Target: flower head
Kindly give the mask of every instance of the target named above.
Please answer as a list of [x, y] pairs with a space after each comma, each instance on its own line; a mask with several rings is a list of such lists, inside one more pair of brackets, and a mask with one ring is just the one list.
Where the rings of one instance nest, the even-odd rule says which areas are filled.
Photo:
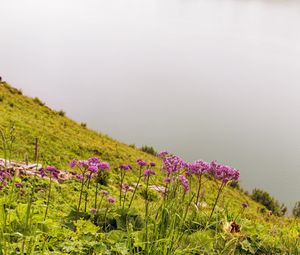
[[146, 177], [150, 177], [151, 175], [155, 175], [156, 174], [154, 170], [148, 169], [146, 169], [143, 174], [145, 178]]
[[189, 174], [200, 175], [207, 172], [210, 168], [210, 164], [206, 162], [201, 160], [197, 160], [192, 163], [189, 163], [187, 167], [188, 168], [187, 172], [189, 176]]
[[163, 163], [163, 168], [168, 174], [169, 175], [174, 173], [186, 167], [186, 165], [185, 161], [180, 158], [181, 157], [175, 156], [172, 156], [164, 158]]
[[78, 160], [77, 162], [77, 166], [81, 168], [88, 169], [88, 168], [90, 165], [88, 160]]
[[249, 205], [247, 202], [243, 202], [242, 205], [242, 207], [246, 209], [247, 207], [248, 209]]
[[128, 164], [122, 164], [121, 166], [120, 164], [120, 169], [123, 170], [132, 170], [132, 166]]
[[93, 157], [88, 159], [88, 164], [91, 165], [98, 165], [100, 163], [100, 159], [96, 157]]
[[137, 162], [138, 165], [142, 167], [148, 166], [147, 165], [147, 164], [144, 160], [140, 159], [138, 159]]
[[95, 165], [91, 165], [88, 167], [88, 171], [90, 171], [92, 173], [97, 173], [99, 170], [97, 166]]
[[171, 178], [170, 177], [166, 177], [164, 181], [167, 185], [168, 184], [171, 182]]
[[109, 163], [105, 162], [101, 162], [98, 164], [98, 168], [104, 171], [109, 169], [110, 167]]
[[130, 191], [134, 191], [132, 190], [134, 189], [127, 184], [123, 183], [121, 186], [122, 191], [126, 193], [126, 192]]
[[167, 157], [169, 154], [170, 156], [169, 152], [165, 151], [161, 151], [160, 153], [159, 151], [158, 157], [163, 158]]
[[178, 178], [178, 179], [181, 183], [182, 186], [184, 190], [184, 192], [188, 192], [190, 188], [189, 186], [189, 182], [187, 178], [183, 175], [179, 175]]
[[69, 164], [71, 168], [74, 168], [77, 164], [77, 162], [74, 158]]
[[16, 182], [15, 185], [15, 187], [20, 188], [24, 186], [23, 183], [19, 182]]
[[108, 191], [104, 190], [102, 190], [100, 191], [101, 195], [106, 196], [108, 196], [109, 192], [108, 194]]
[[84, 178], [85, 177], [81, 174], [76, 174], [75, 177], [80, 181], [82, 181]]
[[230, 226], [231, 227], [230, 232], [233, 233], [239, 233], [240, 231], [240, 225], [238, 224], [234, 221], [233, 221]]
[[218, 180], [220, 180], [224, 183], [226, 183], [230, 181], [238, 181], [240, 176], [240, 172], [234, 168], [232, 167], [217, 163], [218, 162], [215, 161], [211, 162], [209, 172], [212, 176]]
[[60, 172], [56, 167], [52, 166], [47, 166], [49, 167], [39, 169], [39, 174], [40, 172], [41, 177], [43, 177], [47, 175], [51, 177], [55, 177], [53, 178], [58, 179], [59, 177]]
[[97, 209], [96, 208], [92, 208], [90, 211], [91, 214], [96, 215], [97, 211]]
[[108, 203], [113, 204], [116, 202], [116, 199], [112, 197], [108, 197], [107, 200]]

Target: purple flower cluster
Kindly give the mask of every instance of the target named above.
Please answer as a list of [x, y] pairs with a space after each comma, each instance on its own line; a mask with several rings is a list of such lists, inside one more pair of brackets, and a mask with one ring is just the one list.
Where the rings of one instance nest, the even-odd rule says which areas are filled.
[[218, 162], [214, 161], [212, 163], [211, 161], [209, 172], [215, 179], [220, 180], [224, 183], [226, 183], [230, 181], [238, 181], [240, 176], [240, 172], [236, 169], [232, 167], [217, 163]]
[[56, 167], [52, 166], [47, 166], [49, 167], [39, 169], [39, 174], [40, 172], [41, 177], [48, 176], [52, 178], [52, 177], [56, 179], [60, 178], [59, 177], [60, 172]]
[[141, 159], [139, 159], [138, 158], [137, 163], [140, 167], [146, 167], [151, 166], [149, 167], [154, 167], [157, 165], [153, 162], [147, 163], [147, 162]]
[[184, 175], [180, 175], [179, 174], [178, 179], [180, 182], [184, 190], [184, 192], [188, 192], [190, 188], [189, 183], [189, 182], [185, 176]]
[[210, 164], [204, 161], [200, 160], [197, 160], [192, 163], [189, 163], [188, 166], [187, 175], [192, 175], [192, 174], [196, 175], [200, 175], [208, 172], [210, 168]]
[[[185, 175], [188, 176], [195, 175], [199, 176], [203, 174], [208, 174], [212, 175], [215, 179], [219, 180], [226, 184], [230, 181], [239, 181], [240, 174], [238, 170], [232, 167], [220, 164], [215, 161], [208, 163], [202, 160], [197, 160], [191, 163], [187, 163], [182, 159], [176, 155], [172, 155], [165, 151], [163, 151], [158, 155], [163, 158], [163, 170], [168, 173], [164, 183], [168, 184], [175, 180], [171, 177], [177, 173], [177, 175], [182, 173], [181, 170], [185, 170]], [[178, 178], [183, 184], [184, 182], [186, 189], [187, 187], [186, 183], [189, 181], [185, 181], [182, 176]]]
[[145, 178], [146, 177], [150, 177], [151, 175], [155, 175], [156, 174], [154, 170], [150, 169], [146, 169], [143, 174]]
[[170, 155], [169, 152], [165, 151], [161, 151], [158, 155], [158, 157], [163, 158], [165, 158]]
[[81, 181], [85, 178], [84, 177], [82, 174], [77, 174], [75, 175], [78, 180]]
[[109, 192], [105, 190], [101, 190], [100, 193], [102, 196], [108, 196], [109, 193], [107, 193]]
[[90, 211], [90, 212], [92, 215], [96, 215], [97, 213], [97, 209], [96, 208], [92, 208]]
[[98, 166], [94, 165], [90, 165], [88, 168], [88, 172], [89, 171], [92, 173], [98, 173], [99, 169], [98, 170]]
[[2, 188], [6, 186], [7, 186], [8, 182], [10, 182], [12, 178], [10, 173], [6, 171], [0, 171], [0, 190], [4, 189]]
[[[100, 170], [105, 171], [109, 169], [110, 167], [109, 163], [105, 162], [102, 162], [99, 158], [93, 157], [86, 160], [72, 160], [69, 165], [70, 165], [71, 168], [73, 168], [77, 166], [81, 169], [86, 170], [88, 170], [91, 174], [95, 174], [99, 172]], [[82, 180], [82, 178], [78, 178], [80, 177], [76, 175], [77, 178]]]
[[122, 170], [128, 170], [126, 171], [132, 170], [132, 166], [128, 164], [122, 164], [122, 166], [121, 164], [119, 168]]
[[116, 199], [112, 197], [108, 197], [107, 200], [107, 202], [111, 204], [115, 204], [116, 200]]
[[163, 160], [163, 170], [164, 170], [170, 175], [181, 170], [187, 166], [186, 162], [184, 160], [177, 156], [173, 155], [174, 156], [165, 157]]
[[130, 191], [131, 187], [127, 184], [123, 183], [121, 186], [122, 191], [126, 193], [126, 192]]
[[138, 159], [137, 162], [138, 165], [142, 167], [144, 167], [148, 165], [144, 160], [140, 159]]
[[109, 170], [110, 166], [109, 163], [105, 162], [100, 162], [98, 165], [99, 169], [104, 171]]

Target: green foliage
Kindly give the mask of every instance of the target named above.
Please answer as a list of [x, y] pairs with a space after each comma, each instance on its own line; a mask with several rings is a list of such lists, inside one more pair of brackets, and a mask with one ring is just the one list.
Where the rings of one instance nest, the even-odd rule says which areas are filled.
[[96, 183], [97, 181], [100, 185], [107, 186], [109, 182], [110, 173], [107, 171], [99, 171], [98, 176], [97, 174]]
[[151, 146], [143, 145], [145, 146], [142, 146], [140, 150], [151, 155], [156, 156], [157, 154], [157, 153], [153, 147]]
[[87, 128], [87, 124], [82, 122], [81, 124], [80, 122], [81, 127], [86, 128]]
[[58, 113], [58, 115], [63, 117], [67, 114], [62, 110], [60, 110], [56, 113]]
[[229, 183], [230, 187], [241, 190], [239, 182], [235, 181], [233, 181]]
[[300, 201], [296, 202], [293, 208], [293, 211], [292, 212], [294, 217], [300, 218]]
[[41, 101], [38, 97], [35, 97], [33, 100], [34, 102], [41, 106], [45, 106], [45, 103]]
[[146, 188], [144, 188], [140, 191], [140, 195], [144, 198], [143, 199], [147, 200], [151, 202], [156, 201], [158, 200], [158, 196], [157, 192], [156, 192], [152, 190], [148, 190], [148, 192]]
[[135, 144], [131, 144], [128, 146], [134, 149], [136, 149], [136, 145]]
[[258, 189], [254, 189], [252, 192], [252, 199], [259, 203], [260, 203], [266, 207], [268, 209], [272, 211], [275, 215], [282, 216], [286, 213], [287, 209], [283, 204], [281, 205], [280, 206], [279, 202], [272, 197], [270, 195], [268, 192]]

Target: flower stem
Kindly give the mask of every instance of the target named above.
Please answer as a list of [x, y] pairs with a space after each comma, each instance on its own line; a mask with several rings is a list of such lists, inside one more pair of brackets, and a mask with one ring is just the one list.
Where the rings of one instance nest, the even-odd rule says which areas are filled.
[[141, 172], [142, 174], [142, 167], [140, 167], [139, 178], [135, 188], [128, 207], [129, 210], [131, 206], [135, 196], [137, 190], [139, 186], [140, 181], [141, 181], [142, 176]]
[[83, 173], [83, 178], [81, 183], [81, 187], [79, 200], [77, 210], [76, 221], [77, 219], [78, 221], [80, 208], [82, 197], [84, 186], [84, 175]]
[[145, 247], [146, 253], [144, 254], [148, 254], [148, 230], [149, 214], [148, 216], [149, 212], [149, 207], [148, 194], [149, 182], [150, 176], [147, 177], [146, 188], [146, 193], [145, 210], [146, 226], [146, 249]]
[[198, 187], [196, 201], [196, 206], [198, 206], [200, 195], [201, 187], [201, 183], [202, 175], [201, 173], [198, 177]]
[[214, 205], [208, 220], [207, 224], [209, 224], [215, 209], [219, 199], [221, 193], [223, 188], [223, 187], [226, 185], [222, 182], [218, 190], [218, 192]]
[[96, 179], [96, 181], [95, 195], [94, 209], [95, 208], [97, 208], [97, 204], [98, 194], [98, 183]]
[[120, 185], [120, 191], [119, 196], [120, 200], [119, 198], [120, 204], [120, 208], [122, 205], [122, 187], [125, 175], [125, 172], [122, 172], [125, 170], [121, 170], [121, 174]]
[[103, 195], [102, 195], [99, 203], [97, 209], [98, 212], [100, 208], [103, 200]]
[[48, 212], [48, 211], [50, 200], [51, 192], [52, 182], [52, 178], [50, 177], [52, 177], [50, 174], [49, 185], [49, 190], [47, 200], [46, 210], [45, 213], [44, 220], [45, 222]]
[[88, 192], [89, 188], [92, 175], [91, 173], [88, 178], [87, 189], [85, 193], [85, 199], [84, 212], [86, 212], [87, 208], [88, 196]]

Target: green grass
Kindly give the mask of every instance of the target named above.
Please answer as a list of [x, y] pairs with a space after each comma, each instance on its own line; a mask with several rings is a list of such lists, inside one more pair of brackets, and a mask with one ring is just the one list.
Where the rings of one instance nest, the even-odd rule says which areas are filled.
[[[3, 190], [0, 197], [1, 215], [10, 215], [7, 219], [0, 216], [0, 225], [5, 227], [0, 236], [0, 240], [5, 240], [0, 248], [6, 254], [29, 254], [130, 254], [127, 249], [134, 243], [135, 247], [143, 247], [141, 239], [142, 231], [132, 229], [128, 225], [126, 230], [121, 228], [108, 232], [103, 232], [89, 219], [90, 215], [86, 215], [69, 228], [65, 225], [78, 200], [80, 187], [80, 183], [72, 179], [62, 184], [54, 184], [50, 201], [49, 215], [45, 222], [43, 219], [47, 197], [46, 193], [36, 192], [40, 190], [48, 191], [48, 182], [42, 179], [36, 180], [30, 178], [22, 180], [25, 184], [24, 190], [28, 193], [23, 198], [15, 191]], [[15, 126], [15, 139], [9, 156], [13, 159], [34, 161], [35, 153], [35, 139], [39, 138], [39, 160], [44, 165], [54, 165], [60, 169], [69, 169], [68, 162], [72, 159], [83, 159], [96, 156], [111, 164], [108, 187], [103, 187], [116, 197], [118, 196], [118, 166], [123, 163], [135, 165], [132, 172], [126, 176], [125, 181], [130, 184], [137, 181], [139, 171], [135, 161], [140, 158], [157, 163], [155, 169], [159, 174], [161, 165], [161, 160], [152, 155], [115, 140], [104, 134], [88, 129], [85, 125], [77, 123], [67, 118], [63, 111], [55, 111], [49, 108], [37, 98], [26, 97], [19, 91], [3, 81], [0, 85], [0, 127], [8, 137], [11, 126]], [[271, 216], [258, 211], [264, 207], [257, 203], [238, 189], [227, 187], [221, 197], [209, 228], [204, 228], [203, 223], [210, 211], [217, 193], [217, 183], [206, 177], [203, 186], [203, 196], [207, 206], [195, 213], [191, 208], [185, 223], [185, 230], [175, 254], [299, 254], [299, 238], [300, 224], [296, 219]], [[139, 191], [131, 212], [132, 217], [144, 217], [145, 202], [142, 195]], [[34, 189], [33, 202], [33, 208], [30, 212], [31, 221], [29, 230], [22, 227], [28, 207], [28, 195]], [[241, 232], [234, 235], [223, 230], [224, 224], [236, 218], [241, 227]], [[162, 199], [156, 194], [156, 201], [149, 203], [149, 209], [152, 220], [160, 209]], [[122, 227], [122, 212], [116, 209], [109, 214], [110, 218], [117, 221]], [[151, 184], [163, 184], [162, 175], [158, 174], [151, 180]], [[246, 201], [250, 204], [244, 213], [240, 216], [241, 204]], [[180, 204], [168, 208], [176, 214]], [[88, 204], [88, 208], [94, 207], [91, 199]], [[93, 197], [92, 188], [88, 196]], [[173, 240], [159, 240], [163, 242], [170, 242]], [[4, 156], [4, 151], [0, 150], [0, 155]], [[192, 190], [197, 189], [192, 183]], [[155, 227], [155, 220], [151, 226]], [[157, 254], [153, 250], [150, 254]], [[162, 245], [156, 249], [162, 249]]]
[[97, 156], [104, 160], [112, 162], [114, 166], [118, 166], [121, 162], [134, 163], [137, 158], [143, 158], [158, 163], [157, 158], [113, 139], [108, 136], [92, 130], [88, 129], [83, 125], [77, 123], [64, 116], [61, 112], [52, 110], [45, 105], [38, 99], [24, 96], [17, 90], [6, 83], [2, 82], [0, 86], [0, 113], [0, 128], [8, 130], [12, 122], [16, 125], [16, 139], [13, 150], [14, 157], [18, 159], [23, 159], [27, 154], [30, 162], [34, 160], [35, 139], [39, 138], [40, 161], [46, 164], [53, 164], [60, 168], [66, 168], [67, 162], [74, 158], [86, 158], [92, 156]]

